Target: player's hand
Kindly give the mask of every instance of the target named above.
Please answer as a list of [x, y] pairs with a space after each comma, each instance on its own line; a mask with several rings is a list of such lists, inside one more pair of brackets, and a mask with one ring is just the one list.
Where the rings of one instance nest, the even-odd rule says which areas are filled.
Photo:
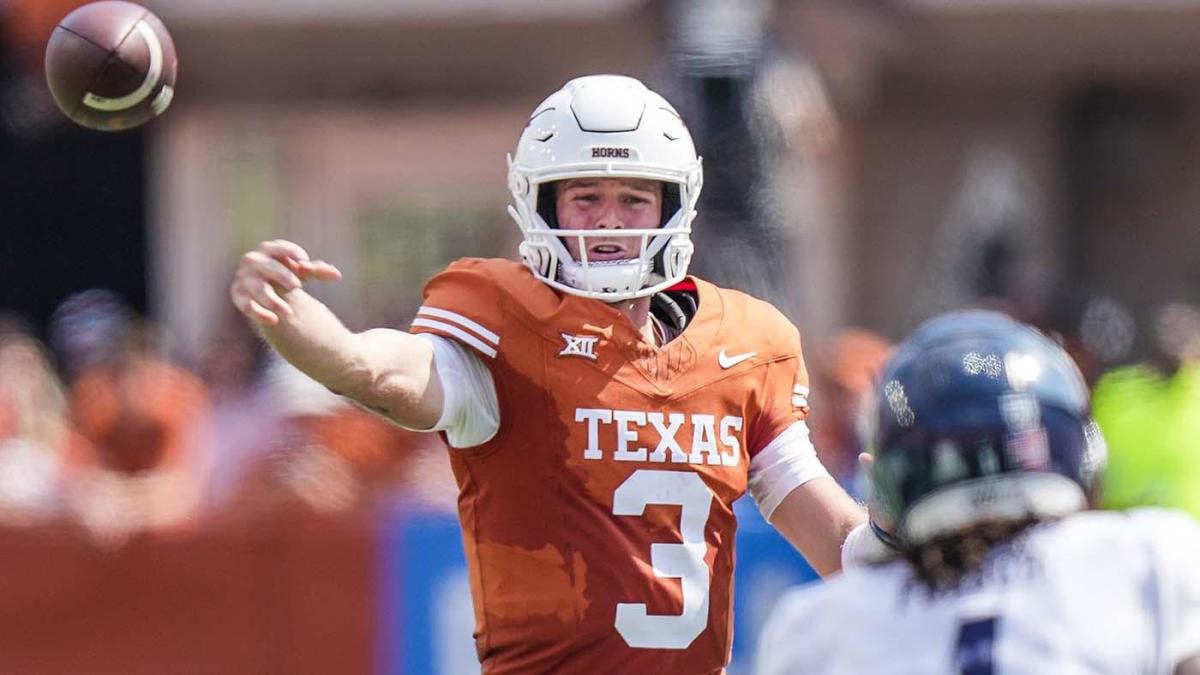
[[888, 548], [894, 550], [899, 546], [899, 542], [895, 535], [896, 525], [883, 509], [879, 506], [874, 497], [873, 474], [875, 459], [870, 453], [863, 452], [858, 455], [858, 461], [861, 471], [871, 485], [870, 490], [872, 497], [871, 503], [868, 507], [870, 526], [876, 537]]
[[257, 248], [244, 254], [241, 259], [230, 289], [231, 299], [238, 310], [255, 322], [267, 326], [277, 325], [282, 319], [294, 315], [293, 309], [286, 299], [288, 294], [302, 287], [307, 280], [334, 281], [341, 279], [341, 272], [331, 264], [318, 260], [312, 260], [304, 249], [295, 243], [283, 240], [274, 240], [261, 243]]

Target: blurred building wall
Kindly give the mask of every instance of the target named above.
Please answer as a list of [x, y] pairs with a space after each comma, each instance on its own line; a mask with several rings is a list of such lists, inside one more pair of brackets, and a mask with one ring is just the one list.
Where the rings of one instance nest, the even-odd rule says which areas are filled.
[[[1194, 217], [1200, 207], [1199, 102], [1195, 94], [1200, 77], [1200, 58], [1192, 37], [1200, 32], [1200, 7], [1190, 3], [814, 2], [780, 3], [780, 50], [810, 60], [827, 86], [840, 128], [835, 160], [805, 165], [833, 190], [823, 210], [813, 199], [799, 205], [797, 218], [822, 220], [836, 214], [844, 254], [832, 293], [847, 305], [839, 320], [874, 327], [898, 336], [937, 311], [974, 304], [998, 304], [1027, 318], [1041, 318], [1062, 294], [1107, 295], [1137, 310], [1169, 300], [1200, 301], [1200, 278], [1192, 261], [1200, 236]], [[801, 248], [797, 265], [826, 264]]]
[[343, 268], [345, 281], [315, 289], [353, 327], [404, 321], [416, 306], [423, 281], [452, 258], [471, 255], [515, 256], [517, 231], [504, 211], [508, 200], [505, 160], [535, 103], [573, 76], [595, 72], [621, 72], [645, 77], [657, 67], [659, 13], [644, 3], [573, 2], [546, 12], [516, 5], [509, 11], [462, 12], [415, 5], [402, 11], [364, 6], [346, 14], [330, 3], [311, 3], [313, 13], [291, 14], [270, 3], [256, 3], [248, 14], [215, 4], [200, 11], [190, 4], [162, 0], [154, 5], [174, 34], [180, 56], [180, 86], [170, 114], [156, 122], [151, 139], [151, 211], [154, 276], [151, 305], [179, 339], [185, 353], [195, 353], [228, 305], [226, 288], [239, 255], [262, 239], [288, 237]]
[[[1188, 256], [1200, 239], [1189, 215], [1197, 211], [1197, 144], [1200, 8], [1182, 2], [981, 2], [789, 0], [768, 11], [767, 54], [751, 98], [773, 108], [778, 138], [748, 122], [771, 166], [762, 172], [767, 215], [782, 224], [770, 249], [787, 249], [784, 258], [754, 259], [765, 285], [749, 289], [777, 300], [811, 337], [829, 335], [842, 326], [861, 323], [896, 336], [933, 312], [997, 296], [1027, 316], [1044, 312], [1064, 290], [1109, 295], [1136, 309], [1172, 299], [1196, 303], [1200, 281]], [[191, 351], [226, 306], [223, 289], [238, 252], [264, 236], [293, 236], [350, 270], [351, 279], [321, 292], [352, 321], [387, 321], [405, 314], [415, 277], [433, 270], [451, 254], [512, 254], [513, 229], [504, 217], [503, 159], [532, 103], [574, 75], [618, 71], [643, 77], [676, 98], [680, 64], [667, 58], [684, 3], [578, 0], [545, 7], [533, 2], [355, 3], [213, 2], [158, 0], [149, 4], [170, 24], [181, 58], [180, 91], [170, 113], [147, 129], [151, 145], [149, 302]], [[734, 269], [745, 244], [707, 236], [704, 212], [698, 222], [698, 270]], [[36, 51], [32, 36], [77, 2], [16, 2], [27, 51]], [[469, 232], [467, 248], [450, 238], [427, 237], [406, 254], [396, 247], [435, 225], [448, 206], [457, 206], [442, 232]], [[395, 276], [384, 270], [388, 256], [397, 258]]]
[[[287, 238], [302, 243], [312, 255], [335, 262], [347, 273], [344, 282], [315, 288], [352, 325], [398, 318], [416, 307], [422, 282], [440, 266], [457, 256], [494, 254], [492, 238], [506, 234], [504, 154], [510, 141], [506, 130], [521, 127], [527, 110], [504, 102], [477, 106], [414, 104], [372, 109], [312, 106], [298, 111], [270, 105], [180, 110], [155, 148], [154, 165], [157, 269], [156, 300], [163, 317], [192, 351], [228, 303], [225, 290], [239, 255], [264, 239]], [[462, 243], [460, 234], [480, 235]], [[457, 250], [442, 241], [459, 242]]]

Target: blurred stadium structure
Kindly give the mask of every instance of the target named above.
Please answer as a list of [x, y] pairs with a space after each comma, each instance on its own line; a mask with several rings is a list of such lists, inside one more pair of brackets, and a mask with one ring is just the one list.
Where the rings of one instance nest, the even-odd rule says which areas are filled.
[[[162, 487], [146, 476], [122, 477], [73, 450], [34, 451], [0, 419], [0, 471], [59, 476], [36, 484], [0, 476], [0, 501], [23, 494], [44, 523], [46, 490], [62, 490], [60, 512], [94, 530], [9, 519], [0, 548], [0, 672], [162, 672], [181, 662], [220, 672], [424, 672], [462, 662], [459, 651], [436, 652], [439, 626], [462, 626], [461, 617], [418, 615], [403, 587], [419, 584], [421, 541], [453, 542], [453, 522], [413, 515], [412, 502], [439, 514], [452, 502], [444, 458], [413, 438], [390, 438], [364, 421], [290, 409], [264, 382], [279, 382], [228, 305], [226, 287], [238, 254], [262, 238], [290, 237], [350, 272], [346, 281], [317, 290], [353, 327], [405, 323], [429, 274], [459, 255], [512, 255], [518, 234], [506, 216], [505, 159], [533, 102], [578, 73], [615, 72], [639, 76], [676, 102], [695, 132], [708, 174], [697, 226], [697, 273], [776, 301], [806, 333], [810, 363], [848, 327], [861, 326], [893, 339], [937, 311], [972, 305], [999, 307], [1059, 334], [1093, 380], [1114, 366], [1144, 361], [1174, 368], [1196, 359], [1196, 325], [1159, 319], [1200, 303], [1200, 189], [1200, 3], [1183, 0], [564, 0], [548, 4], [531, 0], [159, 0], [147, 3], [172, 29], [181, 59], [179, 91], [170, 113], [141, 131], [110, 137], [73, 128], [54, 109], [40, 79], [40, 53], [50, 29], [79, 0], [6, 0], [0, 7], [0, 310], [26, 316], [34, 345], [63, 300], [87, 288], [106, 287], [155, 324], [159, 354], [204, 376], [221, 447], [216, 460], [194, 460], [189, 513], [122, 527], [123, 515], [158, 502]], [[798, 562], [739, 579], [739, 630], [731, 673], [744, 672], [762, 597], [807, 573]], [[781, 555], [751, 521], [738, 556], [744, 564]], [[1197, 465], [1200, 439], [1183, 434], [1164, 451], [1186, 466]], [[14, 362], [36, 371], [35, 349], [6, 362], [0, 378], [16, 383]], [[390, 461], [378, 447], [413, 448], [412, 463]], [[65, 356], [52, 341], [62, 377]], [[158, 644], [143, 650], [141, 631]]]

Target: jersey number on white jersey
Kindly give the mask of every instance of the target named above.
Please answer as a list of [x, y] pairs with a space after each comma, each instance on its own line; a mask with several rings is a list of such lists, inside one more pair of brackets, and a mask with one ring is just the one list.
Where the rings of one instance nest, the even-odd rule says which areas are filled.
[[965, 622], [960, 626], [956, 651], [957, 666], [961, 675], [994, 675], [994, 648], [996, 637], [997, 617], [987, 617]]

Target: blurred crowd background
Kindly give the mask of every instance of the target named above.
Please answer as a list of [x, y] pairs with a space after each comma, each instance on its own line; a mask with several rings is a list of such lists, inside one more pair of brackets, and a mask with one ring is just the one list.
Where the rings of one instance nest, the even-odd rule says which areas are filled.
[[[270, 354], [228, 302], [227, 286], [239, 255], [264, 238], [289, 238], [342, 268], [345, 281], [313, 289], [353, 328], [408, 325], [424, 279], [458, 256], [514, 256], [519, 234], [506, 215], [505, 159], [535, 103], [575, 75], [608, 71], [638, 76], [680, 108], [704, 158], [706, 177], [697, 223], [695, 273], [773, 301], [801, 327], [813, 384], [813, 435], [826, 466], [857, 496], [865, 489], [853, 458], [862, 450], [861, 400], [895, 340], [939, 311], [974, 306], [1000, 309], [1042, 328], [1068, 346], [1088, 380], [1112, 456], [1105, 505], [1166, 504], [1200, 513], [1200, 54], [1200, 2], [1189, 0], [558, 0], [158, 0], [146, 3], [172, 30], [180, 59], [178, 95], [166, 116], [134, 132], [103, 134], [74, 127], [55, 110], [40, 73], [43, 48], [51, 29], [79, 0], [0, 0], [0, 625], [0, 670], [11, 672], [163, 672], [155, 658], [189, 661], [170, 672], [423, 672], [401, 653], [432, 639], [430, 626], [396, 626], [394, 604], [397, 559], [371, 554], [385, 540], [403, 558], [425, 518], [452, 517], [455, 488], [438, 438], [403, 431], [352, 408]], [[428, 668], [459, 673], [459, 641]], [[179, 638], [167, 617], [181, 610], [190, 638]], [[119, 630], [122, 621], [153, 638], [140, 641]], [[747, 666], [738, 645], [731, 674]]]

